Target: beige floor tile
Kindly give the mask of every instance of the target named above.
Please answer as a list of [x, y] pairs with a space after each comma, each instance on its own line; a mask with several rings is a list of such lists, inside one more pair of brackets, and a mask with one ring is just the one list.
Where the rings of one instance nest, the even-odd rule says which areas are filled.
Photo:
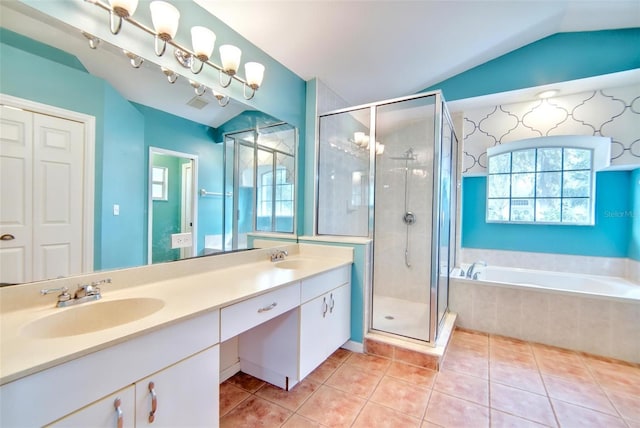
[[365, 400], [363, 399], [325, 385], [322, 385], [302, 406], [297, 412], [301, 416], [326, 426], [337, 427], [349, 427], [353, 422], [364, 406]]
[[554, 414], [547, 396], [536, 394], [500, 384], [492, 383], [490, 387], [490, 404], [492, 408], [546, 425], [555, 426], [555, 419]]
[[370, 401], [390, 408], [407, 415], [420, 419], [424, 416], [430, 394], [430, 391], [423, 389], [411, 384], [386, 376], [384, 376], [380, 382], [374, 392], [370, 397]]
[[572, 427], [587, 428], [622, 428], [626, 426], [623, 420], [610, 415], [554, 399], [552, 399], [554, 409], [561, 427], [574, 428]]
[[443, 393], [480, 404], [484, 406], [488, 406], [489, 394], [489, 384], [487, 380], [444, 369], [438, 373], [433, 389]]
[[365, 406], [358, 416], [352, 427], [357, 428], [419, 428], [422, 421], [384, 406], [369, 402]]
[[325, 383], [325, 384], [345, 392], [364, 398], [368, 398], [375, 389], [383, 374], [362, 369], [359, 365], [351, 364], [346, 364], [339, 367]]
[[444, 394], [437, 391], [433, 391], [426, 411], [425, 420], [445, 427], [474, 428], [489, 427], [489, 408], [464, 400]]
[[423, 388], [431, 388], [433, 385], [438, 372], [434, 370], [424, 368], [393, 361], [387, 371], [385, 375], [399, 379]]

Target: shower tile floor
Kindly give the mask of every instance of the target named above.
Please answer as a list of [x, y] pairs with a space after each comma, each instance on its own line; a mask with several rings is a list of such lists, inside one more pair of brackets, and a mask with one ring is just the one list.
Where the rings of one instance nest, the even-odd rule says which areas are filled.
[[372, 327], [377, 330], [396, 334], [420, 340], [428, 341], [429, 337], [428, 327], [429, 325], [429, 306], [425, 303], [418, 302], [375, 294], [373, 301], [373, 320]]
[[240, 372], [220, 385], [220, 403], [221, 427], [381, 427], [394, 428], [423, 427], [572, 427], [640, 428], [640, 367], [581, 354], [577, 352], [491, 335], [455, 330], [440, 372], [393, 361], [381, 357], [355, 353], [340, 349], [296, 387], [287, 392]]

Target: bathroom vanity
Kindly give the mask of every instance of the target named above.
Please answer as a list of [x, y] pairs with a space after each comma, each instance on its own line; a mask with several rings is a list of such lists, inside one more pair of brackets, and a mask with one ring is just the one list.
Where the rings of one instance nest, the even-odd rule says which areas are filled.
[[[60, 286], [61, 280], [0, 289], [2, 342], [1, 347], [0, 425], [4, 427], [49, 425], [59, 427], [219, 426], [220, 342], [237, 337], [240, 370], [286, 389], [293, 387], [350, 338], [351, 250], [301, 244], [286, 247], [291, 256], [275, 263], [269, 262], [270, 249], [198, 259], [92, 275], [81, 280], [93, 281], [111, 275], [112, 284], [103, 287], [103, 299], [66, 308], [55, 308], [55, 299], [38, 296], [39, 289]], [[94, 314], [100, 315], [101, 321], [91, 321]]]

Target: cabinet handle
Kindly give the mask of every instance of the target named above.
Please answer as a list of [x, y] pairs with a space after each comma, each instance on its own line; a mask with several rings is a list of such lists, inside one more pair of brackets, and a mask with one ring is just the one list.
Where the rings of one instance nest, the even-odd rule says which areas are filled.
[[116, 398], [114, 402], [114, 407], [116, 412], [117, 420], [117, 428], [123, 428], [123, 412], [121, 408], [121, 402], [120, 398]]
[[262, 308], [258, 309], [258, 313], [260, 313], [272, 310], [273, 309], [277, 306], [277, 302], [273, 302], [273, 303], [269, 305]]
[[331, 314], [335, 306], [335, 299], [334, 301], [333, 296], [331, 292], [330, 297], [331, 302], [329, 307], [329, 311]]
[[155, 419], [155, 413], [157, 410], [157, 406], [158, 402], [157, 397], [155, 390], [155, 386], [154, 382], [150, 382], [148, 386], [149, 391], [151, 395], [151, 411], [150, 411], [148, 419], [149, 423], [153, 423]]
[[328, 306], [326, 302], [326, 297], [323, 297], [322, 311], [322, 315], [324, 319], [325, 318], [328, 308]]
[[0, 240], [7, 241], [16, 239], [15, 238], [15, 236], [11, 234], [2, 234], [4, 235], [0, 236]]

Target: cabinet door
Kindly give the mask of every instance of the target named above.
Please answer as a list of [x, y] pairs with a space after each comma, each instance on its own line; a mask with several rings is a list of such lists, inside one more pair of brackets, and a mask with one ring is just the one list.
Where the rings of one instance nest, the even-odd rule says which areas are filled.
[[219, 346], [218, 344], [144, 379], [136, 383], [136, 428], [143, 427], [217, 427], [219, 416]]
[[[47, 426], [59, 428], [79, 428], [83, 427], [102, 428], [134, 428], [134, 387], [130, 386], [83, 408]], [[116, 400], [119, 400], [119, 412], [116, 406]]]
[[304, 378], [327, 358], [327, 344], [326, 337], [328, 333], [327, 329], [328, 321], [327, 316], [329, 315], [327, 298], [328, 294], [318, 297], [302, 305], [300, 309], [300, 381]]
[[325, 334], [327, 338], [328, 356], [350, 339], [350, 327], [351, 312], [351, 289], [350, 284], [346, 284], [328, 293], [327, 300], [329, 307], [327, 332]]

